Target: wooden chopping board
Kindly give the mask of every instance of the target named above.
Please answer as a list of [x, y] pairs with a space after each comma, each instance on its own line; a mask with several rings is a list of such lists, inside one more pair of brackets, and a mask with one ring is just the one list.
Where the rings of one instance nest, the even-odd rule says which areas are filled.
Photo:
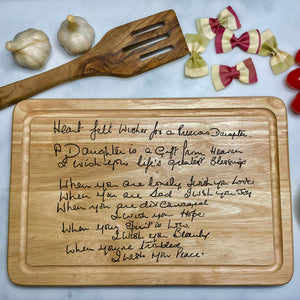
[[290, 281], [293, 271], [293, 252], [286, 109], [281, 99], [271, 97], [233, 98], [143, 99], [42, 99], [22, 101], [14, 110], [13, 125], [8, 254], [8, 274], [13, 283], [23, 285], [279, 285]]

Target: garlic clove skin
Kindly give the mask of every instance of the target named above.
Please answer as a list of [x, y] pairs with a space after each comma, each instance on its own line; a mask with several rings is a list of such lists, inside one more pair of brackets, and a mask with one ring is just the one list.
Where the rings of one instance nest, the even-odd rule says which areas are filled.
[[51, 46], [47, 35], [42, 31], [31, 28], [19, 33], [15, 36], [13, 40], [6, 43], [5, 47], [8, 51], [12, 52], [14, 59], [18, 65], [28, 68], [33, 69], [39, 69], [44, 66], [49, 58], [51, 50]]
[[57, 37], [60, 43], [65, 49], [69, 54], [75, 55], [83, 53], [89, 50], [92, 46], [94, 42], [95, 35], [95, 31], [91, 26], [83, 17], [70, 15], [62, 23], [58, 32]]

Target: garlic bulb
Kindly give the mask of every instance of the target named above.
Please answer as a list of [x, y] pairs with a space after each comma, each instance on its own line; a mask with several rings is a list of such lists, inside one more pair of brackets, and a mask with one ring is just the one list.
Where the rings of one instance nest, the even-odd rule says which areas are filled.
[[94, 30], [84, 18], [77, 16], [69, 15], [62, 23], [57, 35], [57, 37], [61, 45], [71, 54], [78, 54], [83, 53], [87, 51], [92, 47], [94, 40], [95, 34]]
[[17, 34], [12, 41], [8, 41], [5, 46], [8, 51], [12, 52], [14, 59], [20, 66], [26, 67], [32, 69], [38, 69], [42, 67], [46, 62], [50, 56], [51, 46], [49, 40], [47, 36], [43, 31], [30, 28], [24, 31]]

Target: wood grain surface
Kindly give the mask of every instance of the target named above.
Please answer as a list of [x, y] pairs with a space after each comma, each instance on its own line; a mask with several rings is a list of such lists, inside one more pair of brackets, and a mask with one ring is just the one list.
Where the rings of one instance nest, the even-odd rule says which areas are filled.
[[173, 10], [167, 10], [120, 26], [110, 30], [103, 37], [94, 47], [84, 54], [68, 63], [26, 79], [10, 84], [0, 88], [0, 110], [23, 99], [26, 99], [59, 84], [89, 76], [106, 76], [129, 77], [137, 75], [172, 61], [188, 54], [188, 51], [184, 36], [175, 13]]
[[22, 285], [279, 285], [289, 281], [293, 272], [293, 251], [286, 110], [282, 100], [272, 97], [246, 97], [240, 98], [135, 99], [39, 99], [22, 101], [14, 109], [13, 123], [8, 260], [8, 274], [14, 283]]

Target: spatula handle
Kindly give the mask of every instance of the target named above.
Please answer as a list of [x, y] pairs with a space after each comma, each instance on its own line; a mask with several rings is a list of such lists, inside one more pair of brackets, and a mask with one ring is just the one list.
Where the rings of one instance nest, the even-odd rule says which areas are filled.
[[41, 92], [64, 82], [70, 81], [80, 77], [74, 71], [74, 61], [70, 62], [50, 70], [28, 78], [7, 85], [0, 88], [0, 110], [8, 106], [16, 103], [21, 100], [28, 98]]

